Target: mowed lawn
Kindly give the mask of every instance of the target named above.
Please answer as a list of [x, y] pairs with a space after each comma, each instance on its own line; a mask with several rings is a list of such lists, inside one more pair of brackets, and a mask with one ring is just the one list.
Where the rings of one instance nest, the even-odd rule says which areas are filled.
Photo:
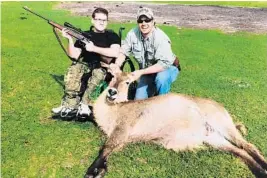
[[[59, 105], [63, 92], [63, 77], [70, 62], [58, 44], [50, 26], [44, 21], [21, 8], [26, 5], [36, 11], [62, 24], [67, 21], [86, 31], [90, 20], [86, 17], [79, 17], [71, 16], [69, 12], [56, 10], [52, 7], [57, 2], [2, 2], [1, 41], [1, 87], [2, 91], [1, 152], [1, 178], [18, 177], [68, 177], [75, 178], [83, 176], [88, 166], [92, 163], [105, 139], [103, 133], [90, 122], [65, 122], [51, 119], [51, 108]], [[222, 103], [229, 111], [235, 120], [243, 123], [248, 128], [248, 133], [245, 138], [257, 146], [267, 158], [267, 69], [267, 36], [245, 33], [226, 34], [215, 30], [196, 30], [165, 26], [159, 26], [171, 37], [173, 50], [181, 58], [182, 72], [172, 88], [172, 92], [181, 93], [210, 98]], [[227, 177], [236, 178], [253, 176], [245, 164], [231, 154], [214, 150], [210, 148], [196, 152], [189, 152], [177, 153], [149, 143], [136, 143], [128, 146], [120, 152], [115, 153], [110, 157], [107, 178], [152, 178], [174, 178], [213, 177], [222, 178]], [[113, 23], [109, 26], [117, 31], [122, 24]], [[136, 24], [123, 24], [128, 32]]]

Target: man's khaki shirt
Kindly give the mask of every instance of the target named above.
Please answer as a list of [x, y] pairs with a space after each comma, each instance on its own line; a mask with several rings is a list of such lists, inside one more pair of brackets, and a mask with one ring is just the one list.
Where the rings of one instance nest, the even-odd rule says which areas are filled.
[[[141, 68], [146, 68], [157, 63], [166, 68], [170, 67], [173, 63], [176, 57], [173, 53], [171, 49], [171, 43], [169, 38], [163, 31], [156, 27], [153, 31], [148, 37], [144, 39], [138, 27], [137, 27], [128, 32], [128, 33], [125, 39], [122, 44], [122, 51], [126, 56], [130, 56], [131, 53], [136, 60], [137, 60], [140, 65]], [[145, 53], [147, 54], [147, 58], [145, 60]]]

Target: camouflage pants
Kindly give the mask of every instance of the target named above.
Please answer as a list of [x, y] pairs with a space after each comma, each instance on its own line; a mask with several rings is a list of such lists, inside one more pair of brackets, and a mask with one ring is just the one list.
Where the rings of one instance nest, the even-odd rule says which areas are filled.
[[[89, 96], [95, 89], [105, 78], [106, 72], [104, 69], [100, 68], [93, 69], [82, 63], [77, 63], [75, 64], [74, 64], [69, 67], [67, 72], [64, 77], [65, 87], [64, 91], [64, 95], [62, 99], [62, 105], [68, 107], [74, 108], [77, 109], [80, 102], [84, 103], [85, 104], [90, 104]], [[91, 75], [86, 83], [86, 88], [85, 92], [81, 91], [82, 83], [83, 78], [84, 80], [84, 76], [89, 74], [90, 73], [91, 73]]]

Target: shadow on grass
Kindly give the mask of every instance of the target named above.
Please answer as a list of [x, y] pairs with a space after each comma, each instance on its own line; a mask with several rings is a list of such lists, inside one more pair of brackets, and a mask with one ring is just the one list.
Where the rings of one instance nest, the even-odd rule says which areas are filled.
[[49, 74], [60, 86], [64, 89], [64, 75], [61, 75]]
[[64, 90], [64, 84], [65, 86], [64, 81], [64, 75], [58, 75], [49, 73], [44, 71], [38, 70], [33, 70], [36, 72], [47, 75], [48, 74], [63, 88]]

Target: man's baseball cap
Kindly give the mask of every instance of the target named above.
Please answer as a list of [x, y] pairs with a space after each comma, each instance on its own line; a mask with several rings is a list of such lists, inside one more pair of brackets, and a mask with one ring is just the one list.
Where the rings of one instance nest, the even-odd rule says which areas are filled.
[[151, 9], [150, 8], [142, 7], [144, 8], [140, 8], [137, 13], [137, 19], [139, 19], [139, 17], [143, 15], [149, 18], [149, 19], [153, 19], [154, 17], [154, 15]]

